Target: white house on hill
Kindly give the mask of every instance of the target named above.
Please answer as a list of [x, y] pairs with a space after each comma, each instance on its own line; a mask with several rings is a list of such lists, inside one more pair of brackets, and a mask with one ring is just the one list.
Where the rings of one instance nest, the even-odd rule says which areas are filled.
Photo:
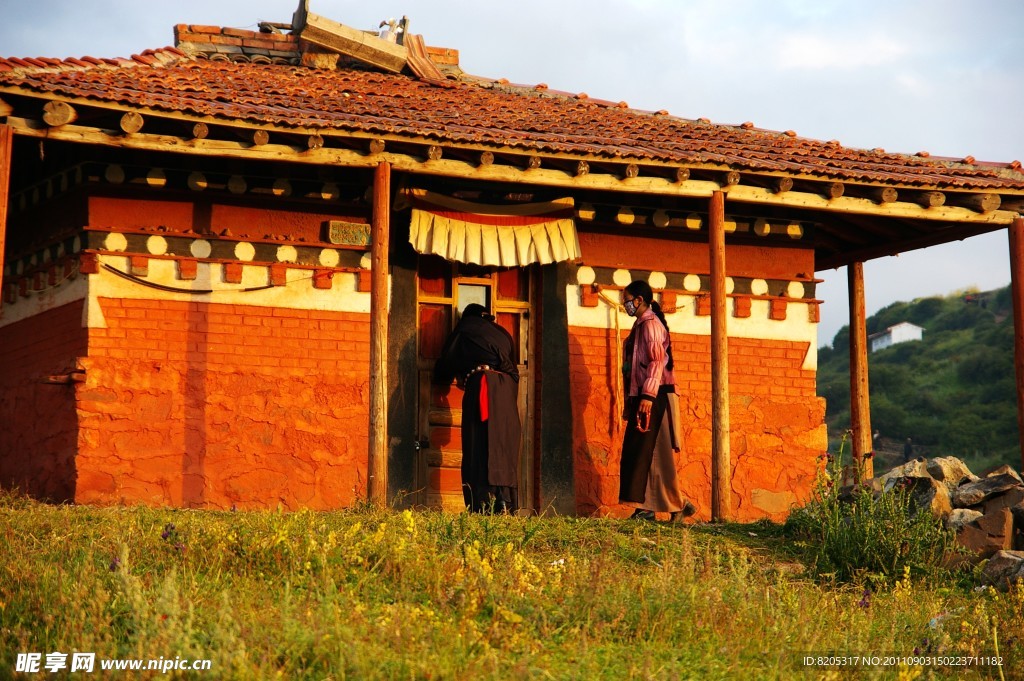
[[874, 352], [899, 343], [916, 340], [922, 340], [923, 328], [912, 323], [906, 322], [902, 322], [889, 327], [883, 331], [873, 334], [868, 337], [871, 351]]

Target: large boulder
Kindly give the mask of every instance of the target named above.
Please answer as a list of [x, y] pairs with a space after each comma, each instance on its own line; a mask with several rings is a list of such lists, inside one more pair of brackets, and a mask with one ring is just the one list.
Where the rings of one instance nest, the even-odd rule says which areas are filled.
[[937, 457], [926, 462], [926, 470], [932, 478], [945, 484], [950, 494], [964, 481], [974, 481], [979, 478], [972, 473], [963, 461], [955, 457]]
[[955, 532], [959, 532], [962, 527], [982, 517], [983, 512], [972, 509], [953, 509], [947, 518], [946, 524], [948, 528]]
[[1007, 464], [1004, 464], [986, 474], [986, 477], [993, 477], [1001, 475], [1009, 475], [1015, 478], [1019, 483], [1024, 484], [1024, 480], [1022, 480], [1021, 475], [1011, 466]]
[[974, 506], [981, 503], [991, 497], [1005, 492], [1021, 485], [1019, 478], [1016, 474], [1002, 473], [963, 484], [954, 491], [952, 500], [955, 507], [962, 508]]
[[1019, 486], [1011, 488], [1003, 493], [994, 495], [984, 500], [980, 505], [979, 510], [985, 515], [1004, 508], [1012, 509], [1024, 503], [1024, 486]]
[[903, 479], [906, 488], [910, 495], [913, 508], [930, 511], [933, 516], [944, 519], [949, 516], [952, 509], [949, 492], [944, 484], [930, 477], [909, 477]]
[[980, 558], [988, 558], [999, 551], [1011, 548], [1013, 539], [1013, 524], [1012, 515], [1009, 509], [1001, 509], [966, 524], [959, 529], [956, 536], [958, 542]]
[[1003, 551], [996, 552], [983, 568], [981, 577], [983, 582], [994, 586], [1002, 590], [1006, 590], [1010, 584], [1024, 579], [1024, 551]]
[[888, 491], [894, 487], [899, 481], [905, 478], [931, 478], [927, 468], [927, 463], [925, 459], [920, 458], [898, 466], [894, 467], [884, 474], [876, 478], [877, 484], [881, 484], [883, 490]]

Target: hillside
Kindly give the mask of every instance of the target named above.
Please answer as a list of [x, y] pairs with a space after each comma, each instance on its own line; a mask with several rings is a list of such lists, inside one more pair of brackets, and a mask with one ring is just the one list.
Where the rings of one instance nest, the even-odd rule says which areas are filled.
[[[868, 354], [872, 428], [878, 433], [874, 446], [879, 459], [876, 469], [901, 460], [903, 443], [911, 437], [916, 455], [929, 457], [953, 455], [962, 459], [976, 472], [1004, 463], [1020, 466], [1013, 352], [1013, 327], [1009, 286], [992, 292], [962, 291], [943, 297], [932, 297], [890, 304], [866, 320], [868, 336], [904, 321], [924, 327], [923, 340], [905, 342]], [[836, 451], [841, 434], [850, 427], [849, 356], [849, 327], [843, 327], [836, 335], [831, 346], [819, 350], [818, 393], [827, 399], [827, 418], [831, 450]]]

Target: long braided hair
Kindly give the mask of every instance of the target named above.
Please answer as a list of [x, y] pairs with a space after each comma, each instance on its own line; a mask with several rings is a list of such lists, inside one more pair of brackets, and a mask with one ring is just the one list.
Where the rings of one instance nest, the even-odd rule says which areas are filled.
[[[634, 280], [624, 288], [632, 296], [641, 298], [648, 303], [653, 312], [663, 325], [667, 333], [671, 334], [664, 314], [659, 303], [654, 300], [653, 290], [647, 281], [641, 280]], [[671, 371], [674, 366], [671, 343], [671, 337], [669, 334], [669, 341], [667, 353], [668, 358], [667, 369]]]

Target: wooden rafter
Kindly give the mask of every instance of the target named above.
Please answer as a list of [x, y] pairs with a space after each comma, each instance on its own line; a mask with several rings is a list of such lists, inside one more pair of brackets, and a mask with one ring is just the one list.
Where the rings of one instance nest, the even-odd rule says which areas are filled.
[[[705, 179], [720, 188], [728, 188], [730, 200], [751, 200], [750, 190], [764, 189], [785, 197], [796, 183], [797, 194], [816, 195], [826, 203], [855, 198], [878, 203], [878, 189], [897, 189], [899, 201], [884, 200], [892, 197], [889, 191], [881, 203], [893, 203], [904, 209], [923, 202], [934, 207], [940, 198], [933, 194], [938, 187], [886, 187], [869, 183], [853, 185], [810, 174], [763, 171], [756, 174], [745, 172], [741, 175], [728, 167], [718, 164], [692, 164], [692, 169], [703, 173]], [[129, 111], [138, 113], [148, 120], [179, 121], [190, 127], [203, 122], [210, 128], [255, 130], [260, 129], [276, 135], [298, 136], [319, 135], [337, 140], [381, 139], [377, 133], [348, 130], [334, 131], [302, 126], [288, 127], [251, 123], [243, 120], [227, 121], [222, 118], [96, 101], [84, 98], [42, 96], [14, 86], [0, 87], [0, 94], [31, 100], [63, 103], [74, 107], [79, 121], [92, 120], [101, 112], [119, 116]], [[591, 166], [590, 174], [614, 174], [624, 181], [641, 180], [649, 172], [685, 183], [689, 178], [691, 168], [680, 168], [679, 164], [627, 158], [613, 160], [599, 154], [553, 153], [531, 160], [537, 154], [525, 148], [490, 145], [456, 144], [449, 147], [504, 155], [525, 165], [537, 164], [547, 159], [563, 159], [574, 164], [582, 159]], [[942, 202], [946, 208], [953, 207], [979, 212], [1017, 212], [1024, 203], [1024, 190], [1001, 191], [953, 190], [943, 186]], [[394, 136], [392, 141], [417, 145], [438, 145], [437, 139], [413, 136]], [[12, 104], [10, 100], [0, 113], [21, 112], [23, 108]], [[995, 211], [995, 199], [1001, 196], [1004, 211]], [[636, 165], [639, 177], [630, 177], [630, 165]], [[851, 204], [839, 202], [838, 207], [845, 212]], [[1011, 219], [1001, 214], [997, 219], [1007, 222]], [[936, 214], [935, 219], [948, 219]], [[104, 128], [94, 127], [97, 132]]]
[[952, 226], [941, 226], [927, 233], [901, 241], [850, 249], [843, 253], [830, 256], [820, 255], [816, 259], [816, 270], [820, 270], [843, 266], [855, 261], [864, 261], [956, 241], [1006, 228], [1005, 224], [991, 223], [958, 224], [954, 222]]
[[912, 222], [903, 220], [899, 221], [890, 220], [882, 221], [867, 216], [852, 214], [844, 215], [844, 220], [859, 229], [889, 240], [898, 240], [906, 237], [909, 228], [912, 236], [921, 232], [917, 229], [908, 227]]
[[[713, 192], [723, 189], [723, 184], [710, 180], [690, 179], [680, 182], [673, 179], [650, 176], [623, 178], [622, 174], [597, 173], [577, 157], [551, 157], [550, 164], [560, 163], [565, 169], [548, 168], [545, 161], [539, 168], [529, 168], [529, 163], [480, 165], [479, 159], [463, 161], [444, 157], [443, 146], [430, 143], [417, 155], [384, 152], [372, 157], [365, 152], [328, 146], [327, 140], [338, 137], [326, 131], [302, 130], [302, 134], [320, 134], [326, 144], [312, 149], [306, 144], [296, 146], [274, 143], [272, 136], [266, 144], [219, 139], [186, 137], [140, 132], [125, 136], [122, 131], [79, 126], [72, 124], [51, 128], [40, 121], [11, 116], [8, 121], [18, 135], [115, 147], [258, 160], [285, 161], [351, 167], [370, 168], [382, 160], [390, 162], [394, 170], [418, 174], [463, 177], [483, 180], [609, 191], [709, 199]], [[727, 187], [729, 201], [795, 209], [954, 222], [1007, 225], [1017, 214], [998, 210], [982, 213], [950, 205], [926, 209], [916, 204], [902, 202], [880, 205], [869, 199], [844, 196], [828, 200], [820, 194], [796, 191], [779, 193], [760, 187], [738, 184]], [[345, 134], [344, 139], [348, 142], [361, 137], [367, 146], [380, 136]], [[513, 155], [530, 158], [521, 150], [515, 150]], [[301, 132], [290, 128], [292, 135]]]
[[823, 235], [830, 235], [837, 242], [844, 244], [848, 247], [852, 244], [865, 247], [873, 243], [867, 236], [860, 233], [847, 221], [842, 219], [838, 216], [828, 216], [828, 219], [819, 221], [817, 224], [817, 233], [819, 237]]

